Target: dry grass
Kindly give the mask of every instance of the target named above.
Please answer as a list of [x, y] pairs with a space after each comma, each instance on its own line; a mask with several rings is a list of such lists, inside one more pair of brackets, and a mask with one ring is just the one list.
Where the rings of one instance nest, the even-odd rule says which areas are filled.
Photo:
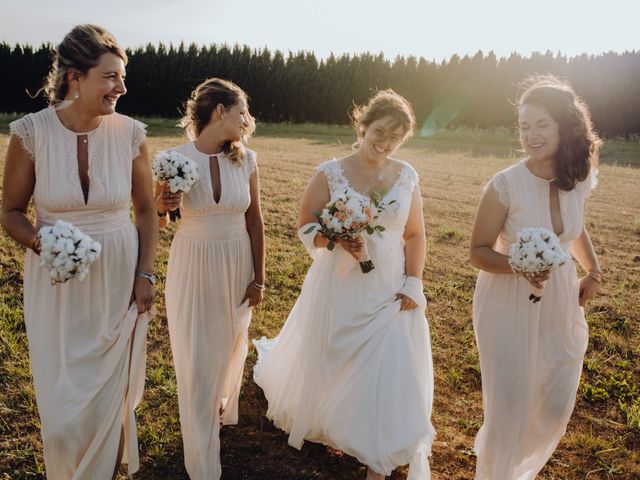
[[[587, 309], [592, 334], [576, 408], [565, 437], [539, 478], [548, 479], [640, 479], [640, 368], [637, 361], [640, 351], [640, 330], [638, 326], [640, 263], [640, 169], [602, 165], [599, 186], [590, 202], [588, 225], [607, 278], [602, 295]], [[471, 303], [476, 273], [467, 260], [467, 246], [475, 207], [483, 185], [493, 173], [514, 161], [510, 146], [496, 149], [506, 155], [493, 155], [490, 149], [444, 148], [428, 141], [414, 140], [398, 155], [412, 163], [420, 174], [429, 239], [427, 263], [424, 279], [430, 304], [427, 312], [431, 326], [436, 382], [436, 393], [433, 420], [438, 433], [431, 461], [434, 479], [473, 479], [474, 473], [473, 439], [482, 420], [479, 366], [471, 322]], [[295, 234], [295, 217], [299, 198], [316, 165], [325, 159], [346, 154], [350, 140], [343, 131], [326, 135], [315, 130], [292, 132], [272, 127], [267, 137], [256, 137], [250, 146], [258, 151], [268, 245], [266, 302], [255, 312], [250, 337], [277, 334], [297, 296], [309, 261]], [[21, 304], [22, 252], [5, 236], [0, 236], [0, 478], [44, 478], [38, 420], [30, 374]], [[222, 429], [223, 479], [339, 479], [364, 478], [364, 468], [340, 452], [309, 443], [299, 452], [287, 446], [285, 435], [265, 420], [266, 402], [249, 375], [256, 356], [252, 350], [249, 355], [241, 401], [240, 425]], [[146, 393], [138, 415], [142, 468], [135, 478], [156, 479], [187, 478], [183, 468], [175, 384], [162, 297], [158, 299], [159, 316], [150, 329]], [[156, 268], [164, 279], [171, 229], [163, 232]], [[150, 137], [151, 152], [183, 142], [179, 137]], [[3, 159], [9, 137], [0, 134], [0, 154]], [[398, 469], [391, 478], [405, 478], [406, 470]]]

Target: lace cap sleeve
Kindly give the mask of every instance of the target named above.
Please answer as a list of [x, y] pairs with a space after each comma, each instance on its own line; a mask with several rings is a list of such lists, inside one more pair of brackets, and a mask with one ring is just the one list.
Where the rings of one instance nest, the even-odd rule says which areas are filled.
[[132, 158], [137, 158], [140, 154], [140, 150], [141, 146], [146, 140], [146, 129], [147, 125], [139, 121], [134, 120], [133, 130], [132, 151]]
[[14, 121], [9, 124], [10, 134], [14, 135], [20, 139], [23, 148], [30, 156], [33, 161], [35, 154], [35, 126], [31, 115], [27, 115], [15, 121]]
[[335, 159], [331, 159], [324, 162], [317, 167], [317, 172], [322, 172], [325, 176], [327, 180], [329, 186], [332, 191], [343, 183], [342, 178], [343, 180], [340, 167]]
[[409, 164], [403, 161], [404, 164], [401, 170], [399, 180], [399, 184], [404, 188], [410, 191], [414, 190], [415, 186], [419, 184], [419, 176], [415, 169]]
[[254, 150], [246, 149], [247, 156], [246, 161], [246, 165], [247, 173], [250, 177], [257, 169], [257, 154]]
[[490, 187], [491, 187], [498, 193], [500, 202], [506, 207], [509, 207], [510, 203], [510, 195], [507, 181], [503, 173], [497, 173], [487, 185], [485, 186], [485, 190]]

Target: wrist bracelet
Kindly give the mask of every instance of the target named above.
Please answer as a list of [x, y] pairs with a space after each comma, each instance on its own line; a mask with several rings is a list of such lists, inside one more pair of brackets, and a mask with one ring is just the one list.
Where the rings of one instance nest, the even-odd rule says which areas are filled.
[[255, 281], [252, 281], [250, 285], [251, 285], [258, 290], [259, 290], [261, 291], [265, 289], [265, 285], [259, 283], [254, 280]]
[[595, 281], [599, 284], [603, 283], [602, 282], [602, 273], [599, 271], [595, 270], [590, 272], [589, 273], [588, 275]]
[[40, 234], [39, 232], [34, 235], [34, 236], [31, 241], [29, 247], [34, 253], [39, 254], [40, 252]]

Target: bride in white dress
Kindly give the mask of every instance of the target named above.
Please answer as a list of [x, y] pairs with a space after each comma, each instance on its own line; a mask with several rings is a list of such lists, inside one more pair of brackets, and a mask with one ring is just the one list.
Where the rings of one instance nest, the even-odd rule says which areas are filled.
[[[314, 261], [307, 274], [299, 297], [278, 337], [254, 341], [260, 355], [254, 371], [254, 380], [263, 389], [269, 404], [267, 415], [277, 426], [289, 433], [289, 444], [299, 449], [305, 440], [324, 443], [355, 457], [368, 466], [367, 479], [382, 479], [398, 466], [410, 463], [409, 480], [425, 480], [430, 478], [428, 459], [435, 432], [430, 420], [433, 394], [432, 360], [428, 325], [424, 312], [426, 304], [422, 286], [422, 275], [425, 257], [425, 234], [422, 203], [417, 174], [410, 165], [390, 156], [413, 131], [415, 120], [411, 107], [405, 99], [391, 90], [378, 92], [365, 106], [355, 109], [352, 116], [359, 138], [359, 148], [348, 157], [323, 163], [303, 194], [299, 219], [299, 236]], [[348, 241], [339, 239], [335, 251], [327, 250], [328, 239], [309, 227], [318, 226], [313, 211], [321, 211], [327, 202], [346, 191], [351, 195], [382, 195], [383, 202], [390, 205], [375, 222], [385, 227], [384, 233]], [[365, 248], [375, 266], [373, 271], [364, 274], [355, 264]]]

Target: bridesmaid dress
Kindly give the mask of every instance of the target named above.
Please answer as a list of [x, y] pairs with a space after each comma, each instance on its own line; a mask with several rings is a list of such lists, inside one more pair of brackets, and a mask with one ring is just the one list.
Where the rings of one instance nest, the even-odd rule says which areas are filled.
[[257, 167], [255, 153], [247, 149], [247, 158], [241, 163], [234, 162], [224, 154], [217, 154], [221, 188], [221, 195], [218, 201], [214, 199], [210, 171], [210, 156], [198, 151], [193, 141], [174, 149], [197, 162], [201, 177], [195, 187], [183, 197], [181, 209], [182, 219], [171, 246], [165, 292], [167, 314], [178, 387], [179, 410], [186, 468], [191, 480], [211, 480], [221, 477], [219, 424], [236, 424], [238, 419], [238, 402], [244, 365], [248, 349], [247, 335], [251, 314], [246, 302], [241, 304], [243, 296], [254, 275], [251, 245], [245, 222], [245, 213], [251, 202], [249, 184], [250, 177]]
[[[65, 128], [52, 107], [11, 122], [10, 131], [19, 138], [34, 162], [36, 181], [33, 194], [38, 228], [63, 219], [90, 235], [102, 245], [101, 256], [91, 266], [89, 275], [82, 281], [72, 279], [63, 284], [51, 285], [47, 269], [39, 265], [39, 257], [29, 249], [26, 254], [24, 281], [24, 313], [37, 403], [39, 412], [47, 478], [51, 480], [109, 479], [114, 472], [121, 435], [124, 431], [124, 463], [128, 463], [129, 475], [139, 468], [134, 410], [141, 398], [144, 387], [146, 354], [146, 334], [149, 314], [138, 315], [136, 304], [130, 304], [138, 255], [138, 235], [130, 216], [132, 160], [138, 156], [145, 137], [144, 125], [128, 117], [116, 113], [104, 116], [96, 130], [80, 135]], [[90, 189], [85, 203], [78, 170], [77, 143], [85, 139], [88, 147]]]
[[[588, 329], [583, 310], [578, 304], [579, 284], [575, 264], [571, 261], [554, 271], [546, 283], [541, 302], [529, 302], [530, 285], [526, 280], [514, 274], [494, 274], [483, 271], [479, 273], [473, 301], [473, 321], [481, 368], [484, 414], [484, 422], [476, 438], [475, 449], [478, 458], [476, 476], [477, 480], [531, 480], [538, 474], [552, 454], [565, 431], [573, 409], [584, 356], [588, 341]], [[486, 188], [494, 188], [508, 210], [506, 220], [495, 247], [498, 252], [506, 254], [521, 228], [542, 227], [553, 231], [549, 205], [549, 181], [535, 176], [521, 161], [495, 175]], [[570, 191], [558, 191], [564, 231], [558, 237], [567, 251], [583, 231], [585, 201], [595, 183], [595, 173]]]

